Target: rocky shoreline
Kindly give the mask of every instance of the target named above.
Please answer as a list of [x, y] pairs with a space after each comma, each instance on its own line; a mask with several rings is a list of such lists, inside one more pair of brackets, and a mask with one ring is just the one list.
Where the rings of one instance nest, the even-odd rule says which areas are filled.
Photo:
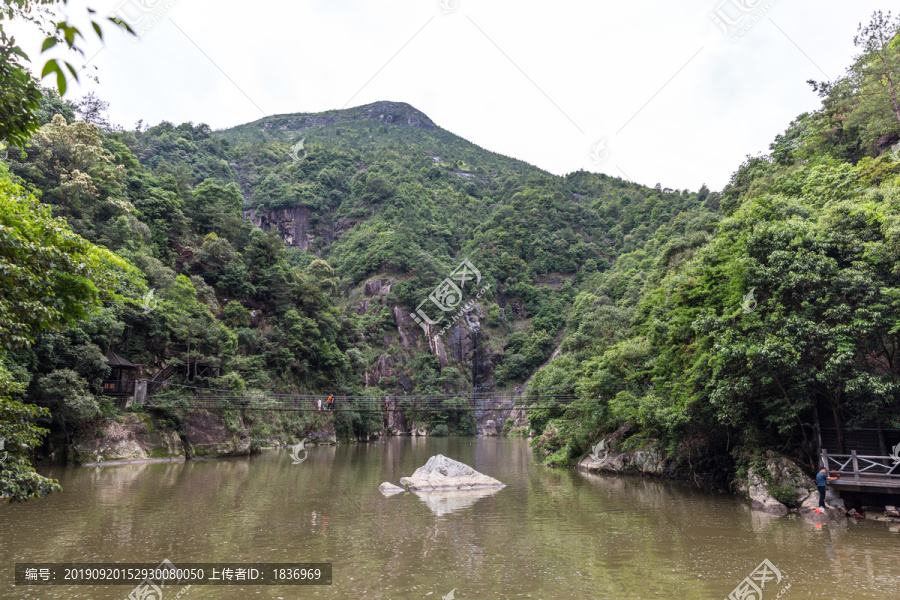
[[178, 415], [176, 428], [165, 419], [146, 413], [127, 413], [92, 429], [79, 432], [68, 444], [53, 443], [47, 454], [51, 462], [89, 466], [108, 466], [136, 464], [176, 462], [199, 459], [243, 456], [267, 446], [283, 446], [297, 443], [301, 438], [312, 444], [332, 444], [337, 442], [332, 421], [328, 418], [312, 427], [302, 430], [277, 424], [266, 428], [266, 438], [254, 437], [252, 427], [238, 414], [227, 421], [220, 413], [208, 411], [191, 411]]
[[[818, 492], [814, 482], [794, 460], [770, 451], [765, 456], [764, 464], [748, 468], [745, 477], [735, 479], [732, 485], [732, 491], [746, 500], [752, 509], [779, 517], [795, 515], [815, 523], [820, 523], [856, 518], [892, 523], [900, 523], [900, 513], [892, 506], [879, 507], [867, 506], [858, 511], [846, 508], [842, 499], [837, 497], [829, 487], [825, 512], [818, 512]], [[673, 460], [666, 458], [651, 445], [649, 449], [617, 452], [610, 451], [607, 444], [598, 444], [600, 450], [586, 456], [577, 463], [576, 468], [583, 472], [649, 476], [673, 479], [684, 479]], [[789, 498], [789, 502], [781, 501]]]

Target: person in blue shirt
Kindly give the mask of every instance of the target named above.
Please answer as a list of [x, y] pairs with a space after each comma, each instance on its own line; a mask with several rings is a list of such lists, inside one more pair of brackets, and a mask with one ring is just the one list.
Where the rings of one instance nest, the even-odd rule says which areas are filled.
[[824, 509], [826, 506], [825, 501], [827, 486], [827, 482], [837, 479], [836, 477], [828, 477], [827, 470], [828, 469], [822, 468], [816, 476], [816, 483], [819, 494], [819, 505], [820, 509]]

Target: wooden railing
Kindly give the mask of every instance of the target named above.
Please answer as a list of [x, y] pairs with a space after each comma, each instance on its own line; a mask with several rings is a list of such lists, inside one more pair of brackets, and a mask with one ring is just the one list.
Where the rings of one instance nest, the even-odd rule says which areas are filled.
[[886, 482], [894, 480], [900, 482], [900, 459], [893, 456], [858, 455], [855, 450], [848, 454], [829, 454], [824, 448], [821, 452], [821, 465], [830, 471], [840, 473], [841, 478], [858, 482], [862, 480], [874, 480]]

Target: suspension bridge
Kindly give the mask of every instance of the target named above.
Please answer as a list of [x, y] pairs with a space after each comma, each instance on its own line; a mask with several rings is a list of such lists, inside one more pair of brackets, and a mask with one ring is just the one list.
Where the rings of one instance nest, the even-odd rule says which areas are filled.
[[[467, 411], [483, 413], [496, 412], [545, 410], [569, 405], [577, 398], [573, 386], [557, 386], [522, 390], [415, 395], [333, 395], [332, 411], [426, 412]], [[149, 408], [219, 409], [309, 412], [323, 410], [328, 394], [285, 394], [252, 391], [248, 392], [199, 387], [165, 382], [160, 382], [152, 394], [137, 402]], [[324, 406], [319, 408], [320, 399]]]

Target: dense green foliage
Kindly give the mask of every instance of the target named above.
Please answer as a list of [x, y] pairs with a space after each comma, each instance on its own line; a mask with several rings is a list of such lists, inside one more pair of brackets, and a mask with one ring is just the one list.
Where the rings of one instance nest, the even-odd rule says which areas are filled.
[[[846, 428], [868, 419], [899, 423], [896, 352], [900, 320], [900, 285], [896, 268], [900, 206], [900, 118], [893, 87], [898, 71], [897, 21], [878, 13], [856, 39], [861, 53], [843, 80], [813, 86], [824, 97], [822, 110], [800, 116], [771, 146], [771, 155], [748, 158], [721, 193], [644, 187], [603, 175], [579, 172], [561, 178], [485, 150], [439, 128], [409, 105], [388, 102], [312, 115], [279, 115], [221, 132], [190, 123], [123, 130], [106, 122], [103, 102], [91, 97], [72, 103], [0, 71], [0, 85], [20, 101], [19, 146], [0, 173], [1, 265], [0, 332], [5, 419], [29, 424], [3, 433], [25, 450], [39, 442], [38, 418], [65, 443], [103, 419], [115, 418], [116, 409], [102, 393], [110, 349], [149, 369], [176, 366], [173, 383], [229, 390], [398, 397], [408, 422], [431, 427], [432, 435], [474, 434], [476, 426], [468, 401], [453, 395], [530, 383], [530, 387], [576, 386], [578, 401], [531, 413], [537, 452], [560, 465], [579, 457], [600, 437], [625, 425], [634, 434], [621, 447], [657, 446], [701, 469], [721, 455], [743, 456], [760, 446], [811, 453], [810, 406], [823, 400]], [[476, 324], [431, 341], [405, 320], [464, 257], [481, 272]], [[385, 426], [375, 403], [331, 414], [339, 437], [363, 437]], [[22, 498], [48, 492], [50, 483], [29, 480], [23, 472], [9, 494]], [[446, 394], [441, 412], [423, 411], [403, 395]], [[167, 391], [175, 407], [189, 392]], [[177, 426], [180, 415], [174, 409], [160, 416]]]
[[[307, 127], [306, 116], [276, 117], [218, 134], [203, 125], [162, 125], [126, 132], [103, 126], [103, 103], [91, 98], [71, 106], [47, 91], [39, 117], [43, 124], [22, 154], [10, 156], [11, 170], [84, 240], [110, 250], [140, 274], [99, 310], [81, 315], [78, 324], [64, 331], [40, 334], [32, 347], [18, 350], [8, 359], [28, 398], [52, 410], [51, 426], [66, 440], [112, 410], [100, 391], [108, 371], [102, 358], [109, 349], [143, 365], [178, 365], [175, 382], [231, 390], [324, 393], [387, 395], [442, 394], [523, 382], [551, 356], [579, 285], [604, 272], [623, 249], [635, 251], [684, 212], [699, 208], [707, 194], [645, 188], [601, 175], [578, 173], [562, 179], [488, 152], [431, 125], [427, 118], [407, 105], [385, 103], [315, 118], [321, 124], [303, 130], [307, 142], [295, 161], [281, 128], [287, 123]], [[407, 348], [398, 343], [397, 311], [410, 313], [464, 256], [480, 269], [486, 290], [478, 309], [486, 326], [480, 338], [491, 366], [479, 382], [466, 356], [442, 365], [422, 336]], [[262, 231], [241, 213], [271, 215], [282, 209], [309, 211], [309, 248], [288, 247], [276, 228]], [[475, 423], [463, 400], [447, 400], [444, 412], [420, 412], [411, 404], [406, 415], [410, 422], [429, 424], [438, 433], [474, 434]], [[384, 426], [379, 412], [363, 409], [336, 413], [336, 428], [341, 436], [365, 435]], [[394, 285], [366, 311], [358, 311], [357, 300], [364, 281], [392, 276]], [[369, 375], [386, 355], [394, 358], [394, 367], [375, 381]]]
[[535, 447], [553, 462], [568, 462], [581, 456], [598, 438], [631, 423], [635, 440], [657, 440], [669, 453], [701, 469], [729, 453], [739, 461], [761, 448], [787, 450], [815, 464], [814, 403], [829, 408], [843, 442], [844, 430], [875, 420], [888, 428], [900, 426], [898, 276], [900, 197], [900, 144], [900, 117], [890, 87], [900, 73], [900, 22], [876, 13], [871, 24], [861, 28], [857, 43], [863, 50], [845, 79], [830, 87], [816, 86], [825, 98], [820, 112], [800, 116], [771, 146], [772, 156], [748, 157], [719, 198], [705, 200], [711, 210], [719, 200], [727, 218], [699, 210], [678, 220], [671, 229], [659, 229], [645, 249], [621, 256], [612, 269], [596, 277], [574, 301], [562, 347], [567, 352], [534, 377], [533, 386], [574, 382], [583, 397], [564, 413], [534, 413], [531, 424], [544, 434]]
[[[73, 326], [102, 301], [114, 301], [116, 297], [114, 278], [130, 275], [127, 263], [106, 250], [92, 245], [72, 232], [63, 219], [51, 217], [49, 207], [40, 204], [32, 195], [11, 180], [6, 165], [0, 165], [0, 440], [3, 446], [0, 461], [0, 495], [16, 502], [44, 495], [58, 488], [58, 484], [33, 472], [26, 453], [40, 444], [41, 436], [47, 432], [34, 423], [51, 415], [47, 408], [24, 404], [13, 397], [25, 388], [14, 376], [26, 372], [13, 362], [11, 374], [9, 361], [10, 353], [22, 351], [47, 332]], [[81, 402], [80, 398], [63, 394], [63, 402]]]

